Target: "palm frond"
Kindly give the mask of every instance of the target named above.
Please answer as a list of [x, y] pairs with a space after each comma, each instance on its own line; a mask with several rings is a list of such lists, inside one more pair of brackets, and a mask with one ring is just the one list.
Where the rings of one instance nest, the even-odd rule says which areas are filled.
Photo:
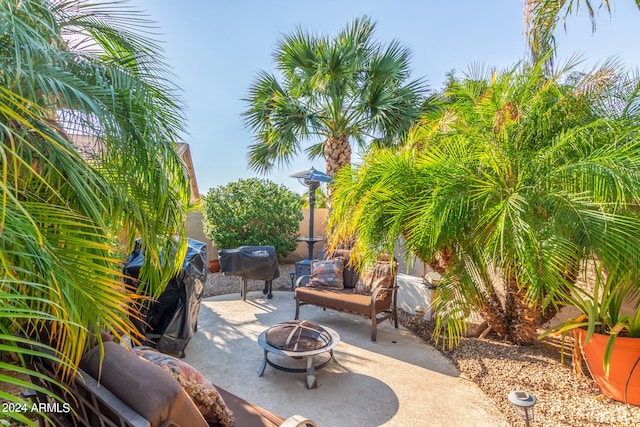
[[[277, 46], [274, 56], [280, 77], [261, 71], [250, 87], [244, 124], [252, 131], [256, 140], [248, 156], [250, 167], [263, 172], [277, 165], [288, 164], [293, 156], [303, 152], [312, 157], [322, 155], [329, 158], [332, 153], [324, 153], [318, 141], [330, 138], [346, 139], [366, 149], [374, 143], [394, 143], [409, 130], [411, 124], [418, 116], [423, 101], [424, 83], [420, 80], [409, 81], [409, 51], [395, 40], [386, 47], [373, 39], [375, 25], [368, 17], [364, 16], [352, 21], [334, 37], [319, 36], [297, 29], [292, 33], [283, 36]], [[310, 146], [303, 150], [303, 144], [308, 142]], [[270, 146], [259, 148], [258, 144], [265, 144]]]
[[[27, 0], [20, 2], [0, 2], [0, 13], [5, 18], [0, 33], [0, 62], [3, 72], [0, 76], [0, 222], [0, 280], [4, 305], [0, 311], [0, 338], [19, 354], [28, 355], [22, 344], [36, 344], [28, 334], [21, 343], [11, 339], [12, 333], [26, 325], [52, 324], [57, 361], [72, 375], [93, 331], [99, 327], [137, 338], [130, 318], [138, 316], [132, 308], [141, 297], [122, 283], [122, 263], [126, 247], [116, 239], [122, 233], [142, 237], [146, 253], [143, 277], [148, 279], [150, 295], [157, 295], [180, 267], [185, 248], [185, 214], [189, 206], [188, 176], [175, 147], [184, 128], [182, 102], [157, 44], [138, 30], [149, 23], [132, 10], [112, 4], [71, 1], [46, 2]], [[91, 131], [99, 149], [89, 158], [77, 153], [64, 126]], [[92, 50], [72, 49], [64, 37], [72, 32], [90, 38]], [[168, 263], [161, 254], [175, 253], [175, 259]], [[32, 353], [46, 358], [46, 353], [34, 349]], [[58, 122], [61, 116], [71, 122]]]
[[[577, 73], [573, 61], [549, 74], [542, 62], [537, 64], [521, 63], [500, 72], [480, 68], [463, 80], [452, 79], [438, 106], [423, 116], [401, 151], [379, 150], [367, 155], [359, 169], [337, 179], [330, 222], [341, 238], [356, 236], [360, 252], [369, 253], [390, 247], [401, 238], [406, 252], [428, 263], [445, 253], [449, 269], [444, 276], [448, 281], [439, 297], [443, 315], [438, 327], [458, 335], [464, 314], [473, 306], [494, 321], [501, 335], [520, 343], [514, 334], [526, 329], [533, 340], [536, 327], [523, 327], [549, 317], [566, 301], [566, 290], [573, 288], [580, 264], [594, 255], [611, 270], [622, 263], [636, 274], [640, 273], [640, 217], [637, 213], [640, 151], [635, 115], [601, 107], [601, 102], [615, 93], [621, 105], [637, 105], [637, 84], [613, 62], [584, 73]], [[502, 313], [486, 274], [486, 268], [505, 281]], [[531, 314], [518, 320], [516, 305]]]

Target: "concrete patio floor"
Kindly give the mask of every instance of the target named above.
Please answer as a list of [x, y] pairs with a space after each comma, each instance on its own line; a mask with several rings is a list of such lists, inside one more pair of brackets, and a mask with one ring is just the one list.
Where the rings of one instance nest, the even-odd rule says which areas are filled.
[[259, 292], [250, 292], [246, 302], [241, 301], [239, 294], [225, 295], [204, 299], [201, 304], [197, 332], [186, 349], [186, 361], [195, 367], [213, 382], [237, 395], [284, 417], [300, 414], [312, 419], [321, 427], [361, 426], [365, 427], [384, 426], [507, 426], [506, 418], [474, 383], [462, 377], [450, 361], [433, 348], [404, 328], [395, 329], [389, 321], [379, 324], [377, 342], [370, 341], [370, 323], [364, 318], [310, 306], [301, 307], [301, 319], [332, 328], [340, 334], [341, 341], [334, 349], [335, 360], [316, 372], [318, 388], [310, 390], [305, 388], [305, 374], [284, 372], [267, 366], [263, 376], [258, 378], [257, 372], [262, 362], [263, 352], [257, 343], [257, 336], [271, 325], [294, 318], [295, 302], [291, 292], [274, 292], [274, 299], [268, 300]]

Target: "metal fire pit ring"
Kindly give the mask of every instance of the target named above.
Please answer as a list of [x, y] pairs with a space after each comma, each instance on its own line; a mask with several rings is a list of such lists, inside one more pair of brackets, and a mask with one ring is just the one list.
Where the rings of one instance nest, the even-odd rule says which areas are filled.
[[[298, 373], [306, 373], [306, 387], [309, 389], [317, 388], [317, 382], [315, 372], [316, 369], [321, 369], [334, 359], [333, 349], [340, 341], [340, 335], [334, 330], [325, 326], [316, 325], [307, 321], [296, 320], [277, 324], [269, 328], [261, 333], [258, 338], [258, 344], [263, 348], [264, 352], [263, 360], [258, 371], [258, 377], [263, 375], [267, 364], [274, 368], [285, 372]], [[326, 341], [319, 344], [317, 348], [309, 349], [303, 345], [293, 349], [285, 349], [274, 346], [268, 337], [276, 328], [303, 329], [308, 328], [314, 332], [322, 335], [322, 339]], [[296, 368], [286, 366], [276, 363], [268, 357], [269, 353], [294, 359], [305, 359], [306, 363], [306, 368]], [[325, 353], [329, 353], [328, 359], [318, 363], [315, 357]]]

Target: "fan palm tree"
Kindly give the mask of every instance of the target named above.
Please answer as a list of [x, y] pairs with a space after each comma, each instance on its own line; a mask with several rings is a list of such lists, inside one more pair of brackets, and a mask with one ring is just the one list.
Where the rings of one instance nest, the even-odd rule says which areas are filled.
[[594, 257], [611, 271], [621, 266], [636, 273], [640, 272], [640, 217], [636, 206], [640, 197], [640, 120], [639, 78], [622, 73], [611, 62], [590, 73], [576, 73], [570, 65], [549, 76], [541, 62], [535, 65], [525, 63], [504, 72], [481, 72], [452, 82], [442, 98], [440, 107], [423, 117], [400, 152], [383, 150], [370, 154], [358, 170], [340, 172], [336, 180], [333, 209], [330, 220], [334, 227], [333, 244], [346, 236], [357, 236], [357, 250], [365, 260], [381, 250], [392, 251], [399, 237], [403, 239], [405, 252], [431, 264], [444, 274], [436, 309], [438, 329], [446, 331], [452, 346], [464, 332], [464, 320], [473, 309], [479, 311], [493, 331], [505, 339], [520, 344], [532, 343], [537, 337], [537, 328], [554, 315], [564, 301], [562, 295], [575, 284], [580, 267]]
[[[526, 36], [533, 62], [537, 62], [550, 52], [555, 51], [555, 41], [554, 34], [558, 24], [562, 20], [566, 22], [567, 17], [573, 13], [578, 14], [580, 7], [580, 0], [526, 0], [524, 3], [524, 16], [526, 28]], [[583, 4], [587, 11], [592, 24], [592, 31], [596, 31], [596, 24], [594, 2], [590, 0], [585, 0]], [[600, 0], [599, 8], [604, 8], [610, 16], [612, 12], [612, 5], [610, 0]], [[639, 9], [640, 9], [640, 0], [634, 0]], [[551, 64], [553, 56], [547, 57]]]
[[[72, 372], [86, 345], [92, 326], [132, 335], [131, 306], [139, 297], [122, 282], [122, 261], [134, 238], [141, 236], [147, 260], [141, 275], [150, 295], [157, 295], [179, 268], [184, 252], [185, 216], [189, 201], [188, 177], [178, 155], [175, 142], [183, 130], [182, 103], [157, 45], [137, 30], [150, 23], [137, 11], [114, 4], [95, 4], [83, 1], [11, 0], [0, 2], [0, 95], [0, 275], [0, 349], [25, 354], [19, 343], [28, 344], [30, 338], [17, 338], [16, 329], [27, 323], [51, 322], [60, 362]], [[95, 148], [81, 156], [71, 142], [66, 130], [91, 134]], [[1, 368], [25, 372], [20, 366], [0, 362]], [[162, 254], [175, 253], [174, 262], [165, 262]], [[17, 399], [1, 391], [1, 399]], [[116, 238], [127, 235], [129, 239], [123, 244]], [[0, 381], [21, 382], [4, 376]]]
[[287, 164], [303, 150], [303, 143], [310, 143], [304, 150], [309, 159], [324, 156], [327, 174], [334, 176], [338, 169], [350, 164], [353, 143], [364, 149], [374, 141], [382, 145], [395, 143], [398, 137], [407, 131], [411, 123], [419, 115], [424, 87], [420, 80], [410, 80], [410, 51], [395, 40], [386, 46], [373, 40], [375, 25], [365, 16], [352, 22], [334, 38], [320, 37], [298, 30], [281, 38], [274, 55], [280, 77], [261, 71], [249, 91], [248, 108], [244, 113], [246, 125], [255, 135], [256, 143], [250, 146], [248, 157], [250, 167], [260, 172], [268, 172], [276, 163]]

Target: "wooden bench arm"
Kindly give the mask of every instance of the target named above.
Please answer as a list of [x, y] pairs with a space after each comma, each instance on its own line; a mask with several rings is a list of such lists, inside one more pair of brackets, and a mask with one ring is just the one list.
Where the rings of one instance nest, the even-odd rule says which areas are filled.
[[315, 422], [300, 415], [293, 415], [285, 420], [279, 427], [317, 427]]

